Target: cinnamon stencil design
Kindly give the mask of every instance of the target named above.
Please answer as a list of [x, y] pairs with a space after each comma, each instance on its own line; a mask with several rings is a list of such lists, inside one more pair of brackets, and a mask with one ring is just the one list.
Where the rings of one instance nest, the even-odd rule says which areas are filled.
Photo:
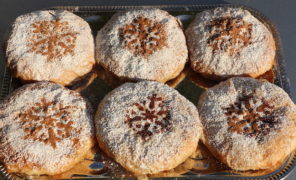
[[[30, 139], [34, 141], [39, 141], [51, 145], [55, 149], [58, 142], [65, 138], [69, 138], [73, 132], [78, 132], [79, 130], [73, 127], [73, 121], [69, 120], [68, 116], [72, 107], [70, 106], [65, 106], [61, 103], [47, 101], [45, 98], [42, 98], [40, 102], [36, 103], [31, 107], [24, 111], [18, 114], [19, 118], [20, 118], [21, 126], [25, 133], [24, 139]], [[72, 138], [73, 144], [77, 144], [80, 140], [76, 138]]]
[[154, 51], [162, 49], [166, 45], [166, 41], [167, 37], [166, 34], [163, 29], [164, 29], [164, 25], [162, 24], [140, 16], [140, 17], [135, 18], [132, 22], [132, 23], [126, 25], [119, 29], [119, 32], [120, 38], [126, 48], [127, 48], [133, 53], [136, 55], [140, 55], [146, 57], [149, 55], [151, 55]]
[[250, 137], [255, 137], [259, 142], [263, 140], [264, 136], [268, 134], [272, 128], [276, 128], [276, 127], [281, 121], [272, 113], [274, 106], [269, 103], [265, 100], [261, 99], [257, 99], [250, 95], [239, 97], [238, 101], [228, 107], [224, 108], [225, 114], [228, 118], [229, 131], [238, 133], [239, 134], [243, 134]]
[[55, 19], [57, 20], [45, 21], [40, 21], [36, 22], [31, 25], [32, 30], [32, 34], [28, 41], [29, 52], [40, 54], [47, 57], [47, 60], [50, 61], [61, 58], [63, 56], [68, 54], [73, 55], [76, 41], [78, 33], [72, 30], [68, 22], [59, 20], [61, 19]]
[[207, 42], [212, 48], [214, 53], [218, 51], [223, 51], [228, 52], [231, 56], [236, 55], [238, 54], [241, 48], [246, 46], [252, 43], [251, 41], [252, 31], [252, 24], [249, 24], [239, 18], [229, 17], [225, 17], [223, 18], [219, 18], [212, 21], [206, 26], [206, 29], [209, 33], [209, 38], [208, 36]]
[[169, 108], [164, 102], [162, 97], [158, 96], [155, 94], [151, 95], [153, 96], [149, 96], [148, 95], [147, 100], [133, 104], [127, 112], [126, 117], [125, 123], [127, 123], [129, 127], [133, 129], [139, 136], [141, 136], [143, 140], [147, 140], [156, 133], [161, 133], [166, 131], [170, 131], [172, 127], [169, 110]]

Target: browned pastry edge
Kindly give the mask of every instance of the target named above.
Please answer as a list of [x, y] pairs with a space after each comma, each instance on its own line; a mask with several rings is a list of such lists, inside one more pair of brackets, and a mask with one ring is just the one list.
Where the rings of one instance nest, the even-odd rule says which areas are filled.
[[[100, 79], [104, 80], [106, 83], [115, 88], [127, 82], [137, 82], [134, 80], [130, 80], [129, 78], [123, 77], [119, 77], [117, 76], [113, 73], [109, 71], [102, 66], [100, 65], [96, 65], [95, 70], [96, 68], [97, 75]], [[187, 63], [182, 69], [183, 70], [179, 72], [179, 68], [177, 72], [180, 74], [175, 75], [176, 73], [174, 75], [174, 77], [163, 82], [164, 83], [173, 88], [175, 88], [178, 84], [182, 82], [187, 75], [189, 71], [190, 67], [191, 66]]]
[[[88, 147], [92, 147], [95, 144], [94, 137], [90, 137], [87, 144], [90, 145], [85, 149], [80, 149], [80, 151], [77, 151], [73, 157], [76, 157], [74, 158], [73, 158], [71, 163], [69, 163], [61, 168], [56, 172], [54, 174], [50, 173], [45, 173], [48, 175], [55, 175], [60, 174], [69, 170], [75, 166], [78, 163], [84, 160], [84, 159], [90, 152], [90, 150], [87, 151], [89, 152], [84, 151], [87, 149], [92, 149]], [[21, 169], [20, 169], [18, 164], [6, 166], [6, 168], [8, 172], [13, 174], [15, 173], [20, 174], [24, 174], [25, 177], [27, 175], [25, 174], [31, 175], [33, 174], [29, 174], [26, 172], [32, 172], [32, 169], [36, 168], [36, 164], [30, 164], [30, 163], [26, 165], [21, 167]], [[38, 167], [38, 171], [41, 172], [47, 172], [47, 170], [40, 167]], [[80, 155], [83, 154], [83, 156]], [[34, 170], [35, 174], [37, 171], [35, 172]]]
[[[191, 69], [188, 74], [189, 77], [192, 82], [196, 85], [204, 89], [206, 89], [214, 86], [220, 83], [222, 81], [216, 80], [215, 80], [207, 78], [201, 74], [196, 72]], [[276, 77], [274, 68], [273, 68], [255, 78], [258, 79], [264, 79], [272, 83], [274, 83]], [[245, 76], [242, 77], [251, 77], [247, 75]]]

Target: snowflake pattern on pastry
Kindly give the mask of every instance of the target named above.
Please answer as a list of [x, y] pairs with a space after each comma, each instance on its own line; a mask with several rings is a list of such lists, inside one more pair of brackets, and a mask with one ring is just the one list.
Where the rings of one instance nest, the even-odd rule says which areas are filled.
[[208, 37], [207, 42], [212, 48], [214, 53], [217, 51], [223, 51], [228, 52], [231, 56], [233, 55], [237, 55], [242, 47], [244, 47], [252, 43], [251, 41], [252, 31], [252, 26], [254, 25], [244, 22], [242, 19], [238, 18], [226, 17], [222, 17], [224, 18], [219, 18], [212, 21], [206, 26], [207, 31], [209, 32], [209, 36]]
[[152, 54], [154, 51], [162, 49], [166, 44], [166, 33], [163, 31], [164, 25], [160, 23], [156, 22], [154, 22], [150, 19], [139, 16], [132, 21], [132, 23], [126, 25], [119, 29], [120, 38], [126, 48], [127, 48], [133, 53], [136, 55], [141, 55], [145, 57]]
[[65, 55], [73, 55], [76, 41], [78, 33], [72, 30], [67, 21], [62, 21], [59, 19], [55, 20], [47, 21], [40, 21], [36, 22], [31, 25], [32, 30], [32, 34], [28, 40], [29, 44], [28, 43], [29, 52], [40, 54], [47, 57], [48, 62], [54, 59], [58, 59]]
[[133, 129], [136, 133], [137, 134], [142, 137], [143, 140], [147, 140], [156, 133], [161, 133], [167, 131], [169, 131], [172, 127], [171, 121], [170, 120], [170, 116], [169, 109], [163, 100], [163, 98], [154, 94], [152, 96], [148, 96], [146, 101], [143, 101], [138, 103], [134, 103], [128, 111], [127, 109], [126, 119], [125, 123], [127, 123], [129, 127]]
[[280, 120], [272, 113], [274, 106], [267, 102], [266, 100], [255, 98], [251, 95], [247, 95], [245, 96], [239, 97], [238, 101], [228, 107], [224, 108], [225, 114], [228, 118], [229, 131], [234, 132], [239, 134], [243, 134], [250, 137], [255, 137], [260, 143], [263, 139], [263, 137], [267, 135], [271, 130], [271, 129], [276, 127], [276, 125], [280, 123]]
[[[35, 103], [34, 105], [23, 112], [18, 114], [22, 128], [25, 133], [24, 139], [30, 139], [34, 141], [39, 141], [51, 145], [55, 150], [57, 142], [60, 142], [62, 139], [70, 137], [73, 132], [78, 132], [79, 130], [73, 127], [73, 121], [69, 120], [68, 117], [72, 108], [71, 106], [65, 106], [61, 103], [47, 101], [45, 98], [42, 98], [40, 102]], [[78, 140], [80, 139], [74, 138], [72, 143], [76, 144], [80, 141]]]

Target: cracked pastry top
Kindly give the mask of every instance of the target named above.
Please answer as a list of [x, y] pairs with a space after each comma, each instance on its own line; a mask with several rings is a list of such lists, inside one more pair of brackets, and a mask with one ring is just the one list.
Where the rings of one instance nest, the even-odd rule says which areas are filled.
[[161, 82], [165, 82], [176, 77], [183, 69], [188, 57], [186, 42], [184, 33], [183, 32], [179, 21], [167, 12], [157, 9], [142, 9], [116, 13], [103, 28], [99, 30], [96, 39], [96, 61], [107, 70], [116, 76], [120, 79], [125, 79], [133, 81], [144, 80], [152, 80]]
[[153, 174], [166, 170], [172, 169], [184, 161], [195, 151], [202, 132], [197, 110], [195, 106], [175, 90], [161, 83], [150, 81], [142, 81], [137, 83], [126, 83], [109, 93], [101, 102], [99, 106], [95, 117], [96, 133], [100, 148], [129, 171], [136, 175]]
[[76, 92], [66, 89], [59, 85], [47, 82], [38, 82], [21, 87], [14, 92], [0, 104], [0, 160], [5, 166], [10, 173], [16, 172], [31, 175], [36, 175], [45, 174], [52, 175], [60, 173], [70, 169], [77, 163], [83, 159], [90, 150], [94, 143], [92, 111], [88, 103]]
[[190, 54], [191, 67], [195, 71], [208, 78], [220, 80], [238, 76], [258, 77], [271, 69], [275, 62], [275, 43], [272, 34], [266, 26], [246, 10], [238, 8], [221, 7], [210, 10], [207, 10], [197, 14], [195, 18], [186, 30], [186, 34], [188, 42], [188, 47]]
[[94, 42], [89, 25], [81, 18], [68, 11], [54, 10], [42, 11], [37, 11], [27, 14], [19, 16], [13, 24], [7, 43], [6, 54], [8, 67], [11, 68], [15, 75], [25, 81], [50, 81], [64, 85], [70, 85], [86, 74], [90, 72], [95, 63], [94, 54]]
[[267, 169], [275, 167], [283, 161], [296, 147], [296, 106], [289, 97], [287, 93], [279, 87], [266, 81], [249, 78], [235, 77], [237, 78], [231, 78], [209, 89], [203, 93], [198, 102], [198, 109], [200, 114], [200, 118], [204, 129], [204, 142], [208, 148], [219, 160], [235, 170], [248, 170]]

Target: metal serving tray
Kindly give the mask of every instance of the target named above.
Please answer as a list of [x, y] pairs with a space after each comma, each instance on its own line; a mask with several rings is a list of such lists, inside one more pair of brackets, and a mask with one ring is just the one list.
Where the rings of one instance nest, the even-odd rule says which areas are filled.
[[[200, 12], [204, 10], [221, 6], [234, 7], [240, 7], [248, 10], [256, 17], [260, 20], [271, 30], [276, 41], [277, 50], [276, 55], [276, 66], [274, 67], [275, 79], [274, 83], [282, 88], [289, 94], [289, 85], [285, 70], [285, 62], [282, 56], [282, 50], [279, 35], [273, 24], [263, 15], [257, 11], [244, 6], [225, 4], [221, 5], [167, 5], [145, 6], [62, 6], [50, 8], [48, 9], [58, 9], [70, 11], [85, 19], [90, 25], [95, 36], [97, 32], [109, 19], [115, 12], [119, 11], [142, 8], [159, 8], [167, 11], [181, 20], [185, 29], [196, 13]], [[252, 171], [240, 172], [231, 170], [217, 162], [213, 157], [205, 156], [206, 151], [201, 144], [202, 157], [200, 156], [189, 158], [188, 162], [195, 163], [191, 168], [179, 173], [171, 173], [170, 177], [162, 177], [165, 175], [160, 175], [152, 178], [165, 179], [169, 178], [178, 179], [194, 179], [198, 178], [207, 179], [262, 179], [267, 180], [281, 179], [287, 176], [292, 171], [296, 164], [296, 154], [292, 153], [279, 167], [266, 171]], [[68, 176], [60, 176], [48, 177], [51, 178], [101, 178], [105, 179], [112, 178], [133, 178], [128, 175], [124, 177], [116, 175], [109, 166], [112, 163], [115, 168], [119, 166], [114, 162], [95, 150], [93, 158], [84, 160], [89, 163], [84, 163], [85, 168], [89, 168], [92, 173], [85, 173], [85, 171], [76, 171]], [[80, 93], [84, 96], [87, 96], [95, 108], [104, 95], [112, 89], [111, 87], [98, 78], [97, 78], [85, 89]], [[178, 91], [195, 104], [203, 89], [198, 87], [189, 80], [189, 78], [185, 78], [176, 88]], [[5, 68], [4, 72], [4, 77], [0, 91], [0, 101], [8, 95], [15, 89], [22, 85], [18, 79], [12, 77], [9, 70]], [[49, 178], [45, 176], [31, 177], [25, 177], [19, 174], [11, 174], [7, 173], [4, 167], [0, 164], [0, 177], [7, 179], [40, 178]], [[0, 51], [0, 58], [4, 61], [4, 53]], [[182, 165], [178, 168], [181, 169], [186, 165]], [[171, 172], [167, 172], [167, 175]]]

